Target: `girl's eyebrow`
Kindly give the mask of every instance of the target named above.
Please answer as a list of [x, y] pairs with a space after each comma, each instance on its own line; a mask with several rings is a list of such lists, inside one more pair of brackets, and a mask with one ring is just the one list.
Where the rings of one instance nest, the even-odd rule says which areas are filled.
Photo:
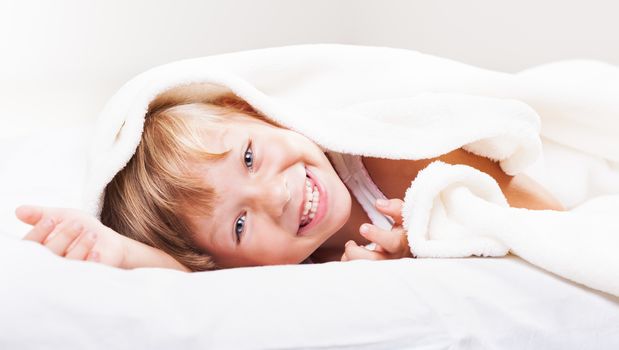
[[226, 160], [228, 159], [231, 152], [234, 148], [234, 146], [232, 147], [228, 147], [229, 143], [227, 138], [230, 130], [231, 129], [225, 128], [218, 136], [216, 139], [220, 144], [222, 149], [222, 153], [224, 153], [222, 158], [218, 159], [221, 160]]

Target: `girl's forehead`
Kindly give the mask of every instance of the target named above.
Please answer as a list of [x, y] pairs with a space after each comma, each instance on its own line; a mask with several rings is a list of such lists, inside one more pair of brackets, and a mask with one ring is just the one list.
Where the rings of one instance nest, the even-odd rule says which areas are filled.
[[238, 118], [229, 118], [231, 119], [204, 128], [201, 133], [202, 143], [211, 151], [217, 153], [222, 153], [239, 146], [239, 143], [245, 142], [249, 137], [257, 132], [261, 132], [265, 131], [265, 126], [256, 121]]
[[230, 134], [230, 129], [226, 126], [221, 125], [217, 127], [211, 127], [201, 130], [199, 134], [200, 142], [209, 152], [216, 153], [221, 153], [225, 152], [230, 149], [231, 142], [228, 134]]
[[238, 141], [246, 136], [252, 127], [251, 123], [249, 123], [239, 120], [232, 119], [217, 124], [205, 129], [205, 142], [208, 147], [214, 151], [220, 152], [224, 152], [234, 147], [234, 146]]

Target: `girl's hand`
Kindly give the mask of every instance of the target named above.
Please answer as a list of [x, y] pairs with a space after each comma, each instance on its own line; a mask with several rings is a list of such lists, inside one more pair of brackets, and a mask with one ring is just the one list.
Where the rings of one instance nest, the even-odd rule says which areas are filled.
[[368, 223], [361, 225], [360, 230], [360, 234], [367, 239], [376, 244], [376, 248], [373, 251], [358, 245], [353, 241], [348, 241], [345, 245], [345, 251], [340, 261], [345, 261], [359, 259], [379, 260], [392, 259], [397, 259], [405, 257], [412, 257], [408, 243], [406, 232], [402, 225], [402, 211], [403, 201], [399, 199], [392, 199], [390, 200], [377, 200], [375, 206], [380, 212], [389, 216], [394, 220], [394, 224], [391, 230], [385, 230]]
[[37, 242], [45, 246], [57, 255], [71, 259], [93, 261], [116, 267], [122, 267], [126, 255], [126, 251], [123, 236], [105, 226], [95, 218], [79, 210], [32, 206], [20, 206], [15, 211], [17, 218], [23, 222], [33, 226], [24, 239]]

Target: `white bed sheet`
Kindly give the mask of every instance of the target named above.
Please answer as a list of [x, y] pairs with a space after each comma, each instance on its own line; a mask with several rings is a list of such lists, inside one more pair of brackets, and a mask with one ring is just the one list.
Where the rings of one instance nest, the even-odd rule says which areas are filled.
[[0, 144], [0, 348], [52, 348], [75, 349], [93, 348], [164, 349], [222, 348], [241, 349], [263, 348], [292, 349], [302, 348], [375, 349], [411, 348], [420, 349], [619, 349], [619, 299], [579, 286], [538, 269], [514, 257], [499, 259], [439, 259], [374, 262], [362, 261], [311, 265], [261, 267], [189, 274], [161, 269], [120, 270], [92, 263], [70, 261], [55, 256], [39, 245], [19, 240], [28, 228], [13, 218], [13, 208], [20, 203], [71, 206], [79, 204], [79, 186], [84, 175], [85, 145], [88, 139], [88, 129], [52, 130], [15, 141]]
[[190, 274], [165, 269], [141, 269], [126, 271], [86, 262], [74, 262], [56, 257], [39, 245], [3, 237], [0, 241], [0, 265], [4, 268], [0, 280], [0, 306], [2, 310], [0, 348], [36, 348], [41, 347], [73, 349], [120, 347], [130, 349], [191, 349], [214, 348], [246, 349], [263, 348], [288, 349], [309, 348], [393, 349], [400, 348], [433, 349], [619, 349], [619, 299], [574, 285], [540, 270], [514, 257], [499, 259], [410, 259], [380, 262], [359, 261], [346, 263], [248, 268]]

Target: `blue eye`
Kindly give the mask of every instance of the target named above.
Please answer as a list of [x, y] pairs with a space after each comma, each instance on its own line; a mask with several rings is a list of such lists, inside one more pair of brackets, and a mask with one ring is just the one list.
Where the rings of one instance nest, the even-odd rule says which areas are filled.
[[248, 169], [252, 170], [254, 160], [253, 153], [251, 146], [251, 141], [244, 154], [243, 159], [244, 162]]
[[236, 220], [234, 229], [237, 241], [238, 242], [240, 242], [242, 233], [244, 232], [245, 223], [246, 219], [246, 215], [244, 214]]

